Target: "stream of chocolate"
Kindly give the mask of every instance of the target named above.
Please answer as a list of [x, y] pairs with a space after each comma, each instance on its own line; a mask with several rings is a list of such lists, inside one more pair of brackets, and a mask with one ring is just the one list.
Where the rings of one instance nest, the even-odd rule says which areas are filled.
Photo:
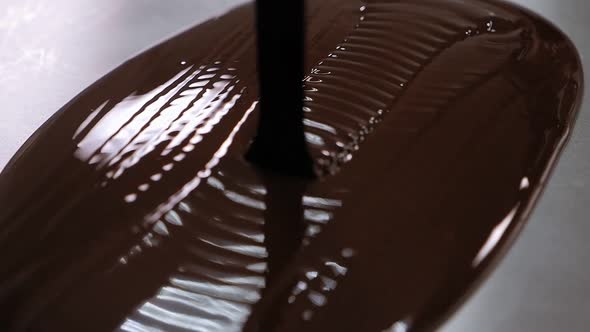
[[256, 20], [259, 91], [259, 125], [255, 137], [246, 157], [261, 168], [285, 175], [314, 178], [313, 162], [307, 150], [303, 120], [303, 100], [304, 96], [302, 82], [304, 75], [304, 59], [305, 19], [304, 0], [277, 1], [273, 0], [256, 0]]
[[467, 295], [523, 226], [572, 127], [580, 97], [582, 75], [578, 54], [565, 36], [541, 18], [510, 4], [480, 0], [310, 0], [307, 4], [307, 42], [304, 112], [305, 136], [319, 179], [312, 181], [263, 173], [244, 160], [258, 124], [258, 93], [253, 4], [245, 5], [185, 32], [133, 58], [77, 96], [37, 131], [9, 163], [0, 178], [0, 330], [9, 332], [82, 331], [354, 331], [373, 332], [428, 331], [436, 328]]

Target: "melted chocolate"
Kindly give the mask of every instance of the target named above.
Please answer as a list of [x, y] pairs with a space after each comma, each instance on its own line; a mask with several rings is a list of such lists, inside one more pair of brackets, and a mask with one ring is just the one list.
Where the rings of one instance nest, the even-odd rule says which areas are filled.
[[304, 76], [304, 29], [305, 13], [303, 0], [281, 2], [273, 0], [256, 0], [256, 20], [259, 92], [259, 126], [252, 144], [246, 156], [259, 167], [281, 174], [314, 178], [314, 165], [306, 146], [303, 109], [304, 95], [302, 80]]
[[257, 81], [253, 5], [242, 6], [221, 17], [198, 26], [130, 60], [79, 95], [36, 132], [0, 175], [0, 248], [3, 257], [0, 272], [0, 331], [376, 331], [419, 331], [433, 329], [459, 303], [523, 225], [572, 126], [581, 90], [581, 68], [575, 48], [559, 31], [535, 15], [508, 4], [488, 1], [380, 0], [317, 0], [308, 2], [304, 123], [309, 150], [320, 178], [314, 182], [262, 172], [243, 160], [257, 127]]

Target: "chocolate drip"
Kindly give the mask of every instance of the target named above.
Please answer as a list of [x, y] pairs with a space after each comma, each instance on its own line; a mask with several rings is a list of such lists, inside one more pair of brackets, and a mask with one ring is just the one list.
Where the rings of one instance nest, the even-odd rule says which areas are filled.
[[304, 0], [277, 1], [271, 0], [256, 0], [258, 71], [260, 90], [260, 115], [259, 126], [253, 144], [247, 155], [248, 159], [262, 167], [279, 173], [310, 178], [314, 176], [313, 163], [307, 150], [304, 134], [303, 117], [303, 89], [302, 85], [304, 62], [304, 41], [305, 37]]

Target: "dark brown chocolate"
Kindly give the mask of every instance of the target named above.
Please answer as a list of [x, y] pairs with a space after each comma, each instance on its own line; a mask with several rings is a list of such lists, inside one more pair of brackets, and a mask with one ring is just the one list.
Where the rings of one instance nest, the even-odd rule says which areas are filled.
[[243, 160], [257, 127], [257, 85], [253, 5], [246, 5], [192, 29], [132, 59], [80, 94], [40, 128], [14, 157], [0, 177], [0, 331], [362, 331], [367, 332], [432, 330], [456, 307], [523, 226], [573, 125], [582, 85], [580, 61], [569, 39], [541, 18], [512, 5], [493, 1], [407, 0], [390, 1], [318, 0], [308, 1], [305, 118], [306, 139], [320, 179], [310, 182], [260, 171]]
[[304, 114], [303, 110], [304, 96], [303, 86], [305, 55], [305, 0], [290, 1], [256, 0], [257, 69], [259, 85], [259, 98], [258, 109], [259, 125], [250, 148], [246, 154], [246, 158], [260, 168], [280, 174], [301, 177], [315, 178], [314, 163], [308, 151], [305, 137]]

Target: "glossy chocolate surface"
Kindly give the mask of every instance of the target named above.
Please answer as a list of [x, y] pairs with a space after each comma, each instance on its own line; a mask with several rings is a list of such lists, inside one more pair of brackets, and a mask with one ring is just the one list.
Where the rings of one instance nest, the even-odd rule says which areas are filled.
[[408, 331], [432, 329], [456, 305], [523, 224], [573, 123], [582, 83], [578, 55], [568, 39], [542, 19], [511, 5], [490, 1], [411, 0], [389, 1], [318, 0], [308, 2], [305, 116], [306, 139], [320, 179], [310, 182], [260, 171], [243, 159], [257, 128], [257, 78], [253, 6], [247, 5], [192, 29], [132, 59], [75, 98], [42, 127], [15, 156], [0, 177], [0, 330], [5, 331]]

